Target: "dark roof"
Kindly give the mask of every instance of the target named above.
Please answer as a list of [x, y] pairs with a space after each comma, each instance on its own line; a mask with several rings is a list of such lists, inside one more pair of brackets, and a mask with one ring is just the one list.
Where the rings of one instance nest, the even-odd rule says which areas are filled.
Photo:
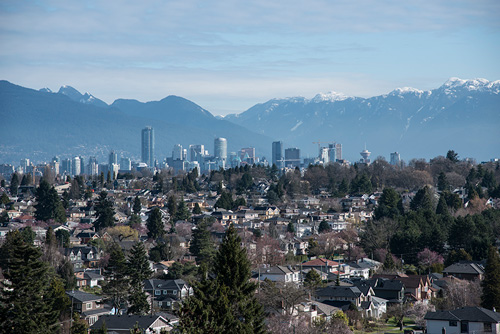
[[81, 291], [75, 290], [71, 290], [73, 291], [66, 291], [66, 294], [71, 298], [77, 301], [82, 302], [86, 302], [100, 300], [102, 299], [102, 297], [89, 293], [88, 293]]
[[353, 286], [329, 286], [327, 287], [318, 289], [315, 293], [319, 296], [336, 297], [341, 297], [356, 298], [362, 295], [362, 293], [357, 287]]
[[484, 271], [478, 264], [474, 263], [456, 263], [449, 266], [443, 270], [443, 273], [452, 274], [471, 274], [475, 275], [484, 274]]
[[157, 319], [161, 317], [168, 324], [168, 320], [158, 315], [149, 315], [145, 316], [137, 315], [106, 315], [99, 317], [97, 322], [90, 326], [92, 328], [100, 328], [105, 321], [108, 330], [127, 330], [133, 328], [137, 322], [139, 327], [143, 329], [149, 328]]
[[144, 281], [144, 288], [145, 290], [170, 289], [180, 290], [184, 286], [188, 287], [188, 285], [184, 280], [180, 279], [160, 280], [162, 279], [150, 279]]
[[432, 312], [428, 312], [425, 317], [426, 320], [456, 320], [460, 321], [481, 322], [485, 322], [500, 323], [500, 314], [496, 312], [484, 308], [478, 307], [464, 307], [454, 310], [450, 311]]

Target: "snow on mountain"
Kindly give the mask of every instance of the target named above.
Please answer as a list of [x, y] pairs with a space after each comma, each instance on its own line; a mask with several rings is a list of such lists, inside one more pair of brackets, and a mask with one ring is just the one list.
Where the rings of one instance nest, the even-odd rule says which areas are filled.
[[[498, 130], [500, 126], [500, 81], [490, 81], [483, 79], [464, 80], [457, 78], [451, 78], [439, 87], [428, 91], [408, 87], [398, 88], [387, 94], [367, 98], [351, 97], [335, 92], [317, 95], [311, 99], [300, 98], [274, 99], [254, 106], [239, 115], [227, 115], [225, 119], [283, 141], [292, 146], [301, 147], [306, 154], [316, 154], [316, 148], [312, 145], [305, 145], [313, 138], [343, 142], [351, 146], [357, 147], [367, 141], [378, 147], [381, 154], [396, 150], [410, 152], [412, 156], [426, 157], [441, 154], [458, 143], [472, 156], [480, 151], [484, 158], [493, 153], [492, 145], [500, 145]], [[465, 132], [468, 138], [460, 141], [456, 138], [462, 138]]]
[[324, 102], [326, 101], [331, 102], [342, 101], [347, 99], [352, 98], [342, 93], [339, 93], [332, 91], [328, 93], [321, 93], [317, 94], [312, 100], [309, 101], [316, 103]]

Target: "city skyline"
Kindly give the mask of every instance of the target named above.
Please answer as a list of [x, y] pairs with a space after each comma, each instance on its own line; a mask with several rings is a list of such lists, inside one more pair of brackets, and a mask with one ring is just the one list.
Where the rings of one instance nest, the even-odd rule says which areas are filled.
[[0, 4], [0, 40], [3, 47], [0, 56], [0, 69], [3, 79], [35, 89], [46, 87], [56, 91], [61, 85], [70, 85], [81, 91], [87, 91], [109, 103], [119, 98], [133, 98], [142, 101], [158, 100], [168, 95], [182, 96], [195, 102], [216, 115], [242, 112], [254, 105], [273, 98], [296, 96], [312, 97], [321, 92], [336, 91], [347, 95], [364, 97], [385, 94], [397, 87], [410, 87], [427, 90], [444, 82], [450, 77], [500, 79], [500, 69], [496, 57], [500, 50], [499, 3], [492, 0], [472, 2], [438, 1], [407, 4], [395, 1], [353, 3], [348, 1], [301, 3], [269, 3], [257, 0], [242, 3], [186, 1], [181, 4], [152, 2], [128, 4], [116, 1], [89, 4], [54, 0], [34, 2], [4, 2]]

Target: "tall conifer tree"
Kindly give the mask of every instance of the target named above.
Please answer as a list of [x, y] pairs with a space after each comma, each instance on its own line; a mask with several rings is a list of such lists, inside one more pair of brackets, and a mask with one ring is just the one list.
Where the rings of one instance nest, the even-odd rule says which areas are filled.
[[250, 263], [247, 257], [246, 250], [241, 245], [241, 241], [232, 224], [228, 229], [222, 243], [219, 248], [214, 264], [214, 272], [217, 277], [213, 280], [205, 280], [195, 286], [195, 293], [182, 306], [180, 312], [180, 323], [179, 328], [182, 333], [218, 333], [222, 332], [233, 333], [265, 333], [262, 307], [257, 301], [255, 297], [256, 284], [249, 281], [250, 277]]
[[128, 274], [129, 274], [130, 290], [129, 300], [130, 306], [128, 310], [128, 314], [147, 314], [150, 308], [147, 300], [147, 296], [143, 289], [144, 287], [144, 280], [149, 279], [153, 273], [149, 265], [147, 258], [147, 253], [143, 243], [139, 242], [134, 245], [130, 252], [127, 262]]
[[500, 310], [500, 257], [496, 248], [492, 246], [489, 249], [484, 279], [481, 284], [483, 289], [483, 293], [481, 297], [481, 304], [484, 308], [491, 309], [496, 308], [494, 309]]

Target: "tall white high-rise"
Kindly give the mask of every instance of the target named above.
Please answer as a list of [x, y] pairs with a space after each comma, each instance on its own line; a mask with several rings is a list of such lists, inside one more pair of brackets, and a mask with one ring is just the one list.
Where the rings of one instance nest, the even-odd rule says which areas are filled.
[[72, 159], [72, 175], [74, 175], [76, 176], [81, 174], [81, 162], [80, 157], [77, 156]]
[[214, 143], [214, 155], [216, 159], [226, 160], [227, 158], [227, 140], [224, 138], [218, 137], [220, 138], [215, 138]]
[[154, 130], [153, 128], [148, 126], [142, 130], [141, 143], [141, 154], [142, 162], [146, 163], [150, 168], [155, 166], [154, 165]]

